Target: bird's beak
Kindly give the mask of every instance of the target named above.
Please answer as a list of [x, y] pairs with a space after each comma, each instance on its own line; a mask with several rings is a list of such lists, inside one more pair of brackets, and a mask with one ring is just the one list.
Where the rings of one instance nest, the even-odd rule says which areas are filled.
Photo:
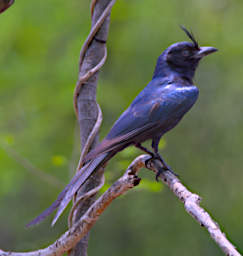
[[199, 58], [201, 58], [217, 51], [219, 50], [213, 47], [200, 47], [199, 51], [196, 53], [194, 57]]

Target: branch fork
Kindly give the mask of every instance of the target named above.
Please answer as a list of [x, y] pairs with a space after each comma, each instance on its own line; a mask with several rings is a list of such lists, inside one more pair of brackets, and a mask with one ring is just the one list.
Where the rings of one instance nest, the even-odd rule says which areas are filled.
[[[141, 179], [137, 176], [140, 169], [146, 167], [156, 173], [162, 167], [160, 162], [157, 160], [152, 160], [150, 156], [146, 155], [140, 155], [130, 164], [123, 176], [116, 181], [108, 190], [97, 199], [80, 219], [54, 243], [46, 248], [36, 251], [24, 253], [12, 252], [5, 252], [0, 249], [0, 256], [58, 256], [63, 254], [71, 249], [88, 233], [99, 217], [110, 204], [116, 198], [138, 185]], [[168, 171], [164, 171], [159, 177], [173, 192], [179, 200], [183, 202], [186, 211], [202, 226], [206, 228], [212, 238], [227, 256], [239, 256], [241, 255], [229, 241], [221, 230], [219, 226], [199, 204], [201, 199], [198, 195], [190, 192], [180, 181], [175, 175]]]
[[[116, 181], [106, 192], [99, 197], [75, 223], [72, 223], [72, 219], [73, 213], [76, 209], [76, 203], [70, 215], [70, 228], [59, 238], [52, 244], [46, 248], [30, 252], [6, 252], [0, 249], [0, 256], [57, 256], [62, 255], [74, 248], [79, 241], [86, 236], [99, 217], [114, 199], [125, 193], [139, 184], [140, 179], [137, 175], [140, 169], [145, 167], [156, 173], [163, 167], [159, 161], [150, 159], [151, 157], [147, 155], [141, 155], [132, 162], [123, 176]], [[235, 248], [227, 239], [220, 229], [219, 226], [200, 205], [201, 198], [197, 195], [192, 193], [180, 182], [179, 178], [168, 171], [165, 171], [160, 174], [159, 178], [170, 188], [179, 200], [183, 202], [186, 211], [202, 226], [206, 228], [212, 238], [227, 256], [240, 256], [240, 254]], [[111, 9], [116, 0], [111, 0], [100, 16], [95, 24], [93, 25], [89, 35], [85, 42], [80, 54], [79, 75], [74, 94], [74, 107], [77, 115], [77, 119], [81, 121], [78, 111], [78, 101], [81, 89], [86, 82], [99, 71], [105, 62], [107, 55], [107, 51], [105, 45], [105, 41], [102, 37], [95, 40], [96, 41], [104, 46], [104, 53], [98, 64], [88, 70], [82, 70], [88, 49], [96, 35], [99, 31], [110, 13]], [[99, 117], [91, 136], [88, 138], [87, 143], [81, 155], [79, 164], [77, 169], [79, 170], [82, 165], [82, 159], [92, 145], [98, 131], [102, 118], [101, 112], [98, 105]], [[91, 5], [91, 16], [94, 16], [96, 4], [102, 0], [92, 0]], [[80, 201], [89, 194], [97, 193], [98, 189], [94, 187], [94, 190], [82, 195], [76, 201]]]

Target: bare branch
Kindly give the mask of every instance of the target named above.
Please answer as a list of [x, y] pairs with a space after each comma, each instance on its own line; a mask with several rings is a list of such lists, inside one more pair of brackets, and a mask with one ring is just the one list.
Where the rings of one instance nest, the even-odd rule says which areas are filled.
[[71, 210], [70, 211], [68, 219], [69, 228], [73, 225], [72, 220], [73, 222], [73, 216], [74, 212], [77, 208], [81, 201], [83, 201], [92, 196], [97, 194], [99, 191], [103, 186], [105, 182], [105, 179], [103, 175], [102, 178], [100, 185], [96, 187], [95, 188], [90, 190], [86, 193], [82, 195], [77, 198], [75, 198], [74, 203], [74, 205], [73, 205]]
[[[74, 96], [74, 106], [77, 117], [78, 119], [78, 109], [77, 102], [78, 96], [80, 92], [81, 87], [83, 84], [85, 82], [98, 71], [100, 70], [100, 69], [104, 64], [107, 57], [107, 51], [105, 46], [105, 52], [102, 59], [100, 61], [95, 67], [93, 67], [87, 71], [84, 75], [81, 75], [81, 70], [84, 59], [85, 54], [90, 44], [94, 38], [96, 34], [103, 24], [105, 20], [110, 13], [111, 9], [114, 4], [116, 0], [112, 0], [107, 6], [95, 24], [92, 28], [81, 50], [80, 55], [79, 69], [80, 73], [78, 81], [75, 89]], [[91, 10], [91, 14], [93, 15], [93, 11], [95, 7], [96, 1], [93, 1], [92, 4]]]
[[98, 114], [96, 122], [94, 126], [87, 139], [86, 143], [83, 148], [81, 154], [78, 165], [77, 170], [78, 171], [82, 168], [83, 160], [85, 156], [88, 152], [91, 147], [92, 144], [96, 136], [99, 131], [100, 127], [102, 123], [103, 118], [101, 109], [99, 105], [100, 104], [97, 104]]
[[73, 248], [89, 231], [96, 222], [99, 217], [110, 204], [114, 199], [128, 191], [130, 189], [139, 184], [140, 180], [136, 175], [141, 168], [144, 167], [145, 160], [149, 157], [143, 155], [136, 158], [128, 168], [125, 174], [119, 179], [102, 195], [98, 198], [81, 218], [67, 231], [58, 239], [51, 245], [46, 248], [35, 251], [29, 252], [5, 252], [0, 249], [0, 256], [58, 256], [63, 254]]
[[[137, 175], [137, 174], [141, 168], [146, 167], [156, 173], [163, 167], [158, 160], [150, 160], [150, 156], [146, 155], [141, 155], [132, 162], [123, 176], [119, 179], [102, 195], [97, 199], [82, 217], [66, 232], [54, 243], [48, 247], [44, 249], [36, 251], [24, 253], [10, 252], [5, 252], [0, 250], [0, 256], [55, 256], [61, 255], [74, 247], [79, 241], [79, 240], [85, 236], [96, 222], [105, 209], [107, 208], [114, 199], [128, 191], [130, 189], [139, 184], [140, 180]], [[206, 228], [212, 238], [227, 256], [239, 256], [241, 255], [229, 241], [221, 230], [219, 226], [199, 204], [201, 200], [199, 196], [190, 192], [180, 181], [177, 177], [170, 172], [166, 171], [160, 175], [161, 180], [170, 188], [180, 201], [184, 202], [185, 209], [201, 226]]]
[[[102, 118], [102, 115], [99, 106], [96, 101], [96, 89], [98, 76], [98, 72], [105, 62], [107, 56], [106, 41], [108, 33], [110, 11], [116, 0], [92, 0], [91, 7], [92, 27], [89, 35], [85, 42], [80, 54], [79, 73], [78, 81], [74, 93], [74, 106], [80, 126], [83, 149], [77, 170], [81, 169], [82, 163], [82, 159], [91, 147], [95, 145], [98, 139], [97, 135]], [[99, 217], [114, 199], [123, 194], [130, 189], [139, 184], [140, 180], [137, 176], [138, 171], [144, 166], [157, 173], [162, 168], [161, 163], [157, 160], [149, 160], [149, 156], [145, 155], [141, 155], [135, 159], [129, 167], [124, 175], [118, 180], [101, 196], [94, 202], [94, 198], [84, 205], [80, 206], [81, 209], [79, 214], [74, 213], [79, 202], [90, 197], [97, 193], [103, 182], [99, 183], [103, 173], [102, 169], [100, 175], [97, 170], [95, 182], [87, 183], [85, 188], [82, 188], [70, 214], [70, 221], [73, 225], [64, 234], [51, 245], [46, 248], [40, 250], [29, 252], [5, 252], [0, 249], [0, 256], [44, 256], [61, 255], [75, 247], [78, 242], [86, 236]], [[221, 231], [219, 226], [199, 204], [201, 200], [199, 196], [190, 192], [180, 181], [177, 177], [170, 172], [163, 172], [160, 176], [161, 179], [184, 204], [185, 209], [201, 226], [206, 228], [212, 238], [227, 256], [238, 256], [240, 255], [235, 248]], [[32, 172], [37, 172], [36, 168], [24, 159], [19, 157], [16, 153], [11, 152], [15, 159]], [[0, 13], [13, 4], [14, 0], [0, 0]], [[83, 217], [79, 218], [80, 214]]]
[[[180, 201], [184, 203], [185, 210], [198, 222], [201, 226], [206, 228], [212, 238], [227, 256], [239, 256], [241, 255], [235, 248], [230, 241], [226, 238], [225, 234], [221, 231], [219, 226], [203, 208], [199, 205], [201, 198], [196, 194], [190, 192], [180, 181], [177, 177], [170, 172], [163, 172], [160, 176], [161, 180], [170, 188]], [[146, 167], [157, 173], [162, 166], [161, 163], [157, 160], [153, 161], [149, 161]]]
[[[78, 166], [77, 171], [82, 167], [82, 159], [88, 151], [97, 145], [98, 141], [98, 133], [102, 119], [102, 114], [99, 106], [96, 100], [96, 89], [98, 81], [98, 77], [99, 71], [104, 64], [107, 57], [107, 52], [106, 43], [108, 35], [110, 20], [110, 15], [111, 9], [116, 0], [91, 0], [91, 11], [92, 25], [91, 30], [80, 52], [79, 71], [78, 79], [74, 93], [74, 107], [80, 127], [80, 135], [82, 148], [83, 148]], [[78, 197], [86, 198], [78, 205], [74, 202], [75, 211], [71, 210], [72, 223], [80, 219], [80, 218], [94, 202], [96, 193], [89, 193], [89, 190], [95, 191], [94, 188], [98, 186], [101, 182], [103, 174], [103, 168], [100, 168], [91, 176], [77, 193]], [[69, 254], [75, 256], [80, 255], [85, 256], [87, 255], [88, 241], [88, 234], [80, 242]], [[84, 196], [82, 195], [88, 192], [91, 197]]]

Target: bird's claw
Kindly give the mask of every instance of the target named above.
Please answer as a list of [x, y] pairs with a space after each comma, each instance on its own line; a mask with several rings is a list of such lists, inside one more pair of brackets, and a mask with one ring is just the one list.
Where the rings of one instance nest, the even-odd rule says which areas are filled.
[[144, 163], [145, 163], [145, 167], [148, 168], [149, 165], [148, 165], [150, 161], [154, 159], [154, 157], [152, 155], [150, 158], [146, 159]]
[[159, 181], [159, 177], [163, 172], [168, 171], [177, 177], [179, 177], [179, 175], [172, 170], [163, 160], [161, 156], [159, 154], [155, 154], [150, 158], [146, 160], [145, 161], [145, 165], [147, 168], [149, 161], [154, 160], [159, 160], [163, 166], [164, 167], [159, 168], [158, 172], [156, 174], [156, 178], [155, 176], [156, 181]]
[[155, 155], [155, 159], [157, 159], [161, 162], [163, 166], [162, 171], [160, 170], [157, 172], [160, 173], [156, 175], [156, 179], [156, 181], [158, 177], [157, 176], [158, 176], [162, 173], [161, 172], [165, 171], [169, 171], [170, 172], [177, 177], [179, 177], [179, 175], [174, 172], [171, 168], [172, 167], [168, 166], [160, 155], [159, 153]]
[[161, 168], [157, 171], [156, 176], [155, 178], [158, 183], [159, 181], [159, 177], [165, 170], [162, 168]]

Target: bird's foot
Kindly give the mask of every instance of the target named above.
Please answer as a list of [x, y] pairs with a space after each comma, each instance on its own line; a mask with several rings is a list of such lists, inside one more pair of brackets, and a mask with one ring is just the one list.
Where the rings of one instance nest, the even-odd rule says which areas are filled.
[[158, 183], [159, 181], [159, 176], [165, 171], [167, 171], [162, 168], [161, 168], [157, 171], [156, 176], [155, 178]]
[[158, 152], [157, 154], [155, 154], [151, 155], [151, 158], [145, 161], [145, 166], [147, 166], [148, 162], [151, 160], [156, 160], [156, 159], [160, 161], [162, 163], [163, 167], [159, 169], [156, 175], [156, 181], [158, 181], [158, 179], [161, 174], [162, 173], [166, 171], [168, 171], [177, 177], [179, 177], [179, 175], [172, 170], [170, 166], [168, 166]]

